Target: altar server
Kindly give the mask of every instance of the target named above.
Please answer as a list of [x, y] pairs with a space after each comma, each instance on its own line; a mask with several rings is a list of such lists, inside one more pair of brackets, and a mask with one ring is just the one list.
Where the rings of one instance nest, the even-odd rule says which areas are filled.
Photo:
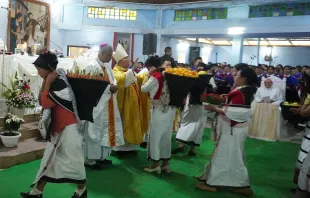
[[257, 91], [255, 97], [256, 102], [261, 103], [271, 103], [276, 105], [280, 105], [280, 103], [284, 102], [284, 99], [282, 94], [279, 88], [275, 87], [273, 87], [273, 83], [271, 79], [269, 78], [268, 78], [264, 80], [264, 84], [265, 86], [260, 87]]
[[136, 60], [132, 69], [129, 69], [129, 63], [130, 61], [127, 53], [119, 43], [113, 56], [116, 61], [117, 65], [113, 68], [113, 72], [118, 86], [117, 99], [118, 107], [120, 114], [123, 126], [124, 137], [125, 141], [125, 145], [117, 147], [115, 147], [115, 151], [119, 151], [123, 154], [123, 152], [128, 151], [135, 152], [138, 145], [143, 142], [143, 137], [147, 130], [148, 124], [148, 116], [143, 116], [143, 111], [146, 111], [146, 108], [142, 108], [147, 101], [146, 99], [141, 97], [140, 86], [142, 84], [144, 75], [136, 75], [133, 71], [137, 65], [137, 60]]
[[[51, 128], [50, 126], [51, 135], [50, 140], [47, 144], [36, 179], [31, 186], [36, 185], [36, 188], [27, 193], [21, 193], [21, 196], [25, 198], [42, 198], [42, 193], [44, 188], [48, 182], [53, 183], [68, 183], [77, 184], [78, 188], [72, 197], [73, 198], [87, 198], [86, 181], [86, 176], [84, 164], [84, 154], [82, 146], [83, 138], [81, 134], [81, 123], [77, 114], [77, 108], [73, 93], [68, 82], [64, 70], [55, 71], [58, 63], [56, 55], [49, 52], [46, 52], [38, 57], [33, 64], [35, 65], [38, 72], [43, 81], [39, 99], [40, 104], [44, 110], [51, 109]], [[59, 196], [57, 192], [53, 192], [55, 193], [53, 197]]]
[[101, 44], [97, 59], [91, 62], [85, 69], [86, 73], [94, 73], [96, 72], [103, 73], [105, 81], [109, 82], [110, 84], [105, 90], [100, 100], [97, 105], [93, 110], [94, 123], [87, 122], [85, 134], [85, 145], [84, 145], [86, 161], [85, 160], [85, 165], [91, 168], [97, 169], [101, 168], [100, 164], [110, 164], [113, 162], [104, 158], [110, 155], [111, 147], [114, 147], [124, 145], [123, 130], [120, 115], [118, 109], [116, 94], [117, 90], [117, 83], [114, 77], [113, 72], [109, 64], [108, 64], [112, 58], [113, 50], [111, 46], [107, 44]]
[[[161, 61], [159, 57], [155, 56], [156, 57], [151, 57], [146, 61], [157, 69], [150, 71], [150, 76], [147, 82], [141, 86], [141, 91], [148, 93], [151, 99], [151, 103], [152, 109], [149, 133], [148, 150], [148, 158], [152, 160], [153, 164], [149, 167], [144, 169], [145, 171], [150, 172], [156, 172], [160, 175], [161, 171], [171, 172], [171, 168], [169, 164], [169, 161], [171, 157], [171, 142], [174, 116], [176, 111], [176, 107], [169, 106], [170, 98], [168, 87], [163, 75], [164, 68], [159, 68], [161, 65]], [[160, 160], [163, 160], [162, 166], [159, 165]]]

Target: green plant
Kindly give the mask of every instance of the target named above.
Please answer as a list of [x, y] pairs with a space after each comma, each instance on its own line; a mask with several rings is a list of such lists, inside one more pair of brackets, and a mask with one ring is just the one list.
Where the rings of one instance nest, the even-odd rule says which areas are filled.
[[6, 100], [6, 104], [9, 106], [17, 108], [34, 108], [36, 100], [34, 95], [29, 86], [30, 80], [26, 81], [18, 79], [17, 73], [16, 71], [14, 78], [10, 78], [10, 88], [4, 84], [2, 82], [1, 84], [5, 89], [6, 87], [6, 91], [2, 94]]
[[9, 113], [5, 116], [4, 121], [4, 129], [9, 131], [7, 132], [6, 133], [7, 136], [11, 136], [16, 135], [13, 132], [18, 130], [20, 127], [23, 122], [24, 124], [24, 120], [21, 118], [17, 117], [17, 116], [10, 113]]

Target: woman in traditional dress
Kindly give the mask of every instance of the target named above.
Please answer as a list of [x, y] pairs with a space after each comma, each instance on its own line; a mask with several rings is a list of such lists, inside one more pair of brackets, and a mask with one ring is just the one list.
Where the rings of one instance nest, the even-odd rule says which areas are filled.
[[82, 146], [82, 136], [79, 132], [82, 128], [77, 112], [76, 104], [73, 93], [67, 80], [63, 70], [56, 70], [56, 68], [58, 63], [56, 55], [49, 52], [47, 52], [40, 55], [33, 64], [35, 65], [39, 75], [43, 80], [42, 86], [39, 97], [40, 104], [44, 110], [51, 109], [51, 121], [49, 129], [50, 135], [50, 139], [45, 150], [39, 171], [38, 171], [36, 179], [31, 186], [37, 185], [33, 190], [27, 193], [21, 193], [21, 196], [25, 198], [42, 198], [43, 190], [47, 183], [70, 183], [77, 184], [78, 187], [72, 198], [87, 198], [86, 181], [86, 176], [84, 164], [84, 154]]
[[252, 114], [250, 106], [255, 94], [256, 90], [255, 86], [252, 85], [256, 83], [256, 73], [250, 68], [246, 67], [240, 69], [235, 78], [235, 82], [236, 88], [227, 95], [226, 105], [222, 108], [211, 105], [205, 106], [205, 109], [212, 112], [216, 112], [218, 114], [216, 126], [213, 136], [217, 142], [210, 162], [201, 176], [197, 177], [197, 179], [203, 182], [196, 185], [199, 189], [206, 191], [216, 192], [219, 187], [232, 187], [233, 192], [245, 195], [254, 195], [250, 187], [248, 172], [244, 160], [244, 144], [246, 140], [248, 132], [248, 121]]
[[[303, 145], [307, 147], [303, 149], [301, 146], [301, 151], [299, 151], [304, 153], [302, 157], [300, 152], [299, 157], [297, 164], [299, 160], [300, 166], [301, 164], [300, 171], [299, 169], [294, 177], [298, 176], [297, 190], [294, 198], [309, 198], [310, 196], [310, 176], [309, 178], [310, 172], [310, 160], [309, 143], [309, 139], [310, 138], [305, 135], [303, 140], [302, 147]], [[304, 103], [304, 104], [300, 110], [300, 114], [305, 117], [310, 117], [310, 96], [309, 93]], [[309, 133], [309, 128], [308, 131]]]
[[[184, 152], [184, 146], [185, 144], [190, 146], [190, 150], [188, 152], [188, 156], [196, 156], [195, 147], [200, 145], [202, 139], [204, 128], [205, 123], [204, 116], [204, 112], [202, 104], [200, 100], [200, 95], [203, 94], [196, 91], [196, 95], [189, 94], [186, 100], [186, 103], [182, 115], [180, 126], [176, 136], [176, 141], [180, 142], [177, 148], [172, 151], [173, 154], [182, 153]], [[201, 63], [196, 67], [197, 71], [207, 70], [207, 65]]]
[[[163, 74], [164, 68], [160, 68], [161, 62], [159, 57], [155, 56], [156, 57], [150, 57], [146, 62], [157, 69], [151, 69], [149, 73], [150, 74], [149, 78], [146, 83], [142, 84], [141, 91], [144, 92], [148, 92], [151, 100], [151, 119], [149, 128], [148, 147], [148, 158], [152, 160], [153, 164], [149, 167], [144, 169], [145, 171], [150, 172], [156, 172], [159, 174], [163, 171], [169, 173], [171, 172], [171, 168], [169, 164], [169, 161], [171, 157], [171, 141], [172, 137], [173, 121], [176, 111], [175, 107], [169, 106], [170, 99], [168, 87], [164, 78]], [[160, 167], [160, 163], [161, 159], [163, 162]]]

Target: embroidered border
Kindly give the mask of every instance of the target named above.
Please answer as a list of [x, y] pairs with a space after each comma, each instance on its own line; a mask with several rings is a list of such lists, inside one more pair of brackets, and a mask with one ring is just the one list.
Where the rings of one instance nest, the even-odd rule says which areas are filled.
[[115, 121], [114, 106], [113, 95], [111, 95], [111, 97], [108, 102], [108, 125], [109, 141], [110, 147], [112, 147], [116, 146], [116, 142], [115, 138], [116, 134], [115, 129]]

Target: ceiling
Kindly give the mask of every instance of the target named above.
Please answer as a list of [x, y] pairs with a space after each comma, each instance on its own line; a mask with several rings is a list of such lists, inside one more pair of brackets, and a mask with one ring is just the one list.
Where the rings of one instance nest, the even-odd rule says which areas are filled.
[[[288, 37], [286, 38], [261, 38], [260, 41], [260, 46], [276, 46], [295, 47], [300, 47], [305, 46], [309, 47], [310, 45], [310, 37]], [[220, 46], [231, 46], [232, 44], [232, 39], [228, 38], [224, 39], [224, 38], [185, 38], [185, 40], [190, 41], [197, 41], [200, 43], [213, 45]], [[244, 46], [257, 46], [258, 44], [258, 38], [246, 38], [248, 39], [244, 39]]]
[[124, 2], [128, 2], [141, 3], [158, 4], [165, 4], [180, 3], [197, 2], [212, 2], [225, 1], [223, 0], [110, 0], [108, 1]]

